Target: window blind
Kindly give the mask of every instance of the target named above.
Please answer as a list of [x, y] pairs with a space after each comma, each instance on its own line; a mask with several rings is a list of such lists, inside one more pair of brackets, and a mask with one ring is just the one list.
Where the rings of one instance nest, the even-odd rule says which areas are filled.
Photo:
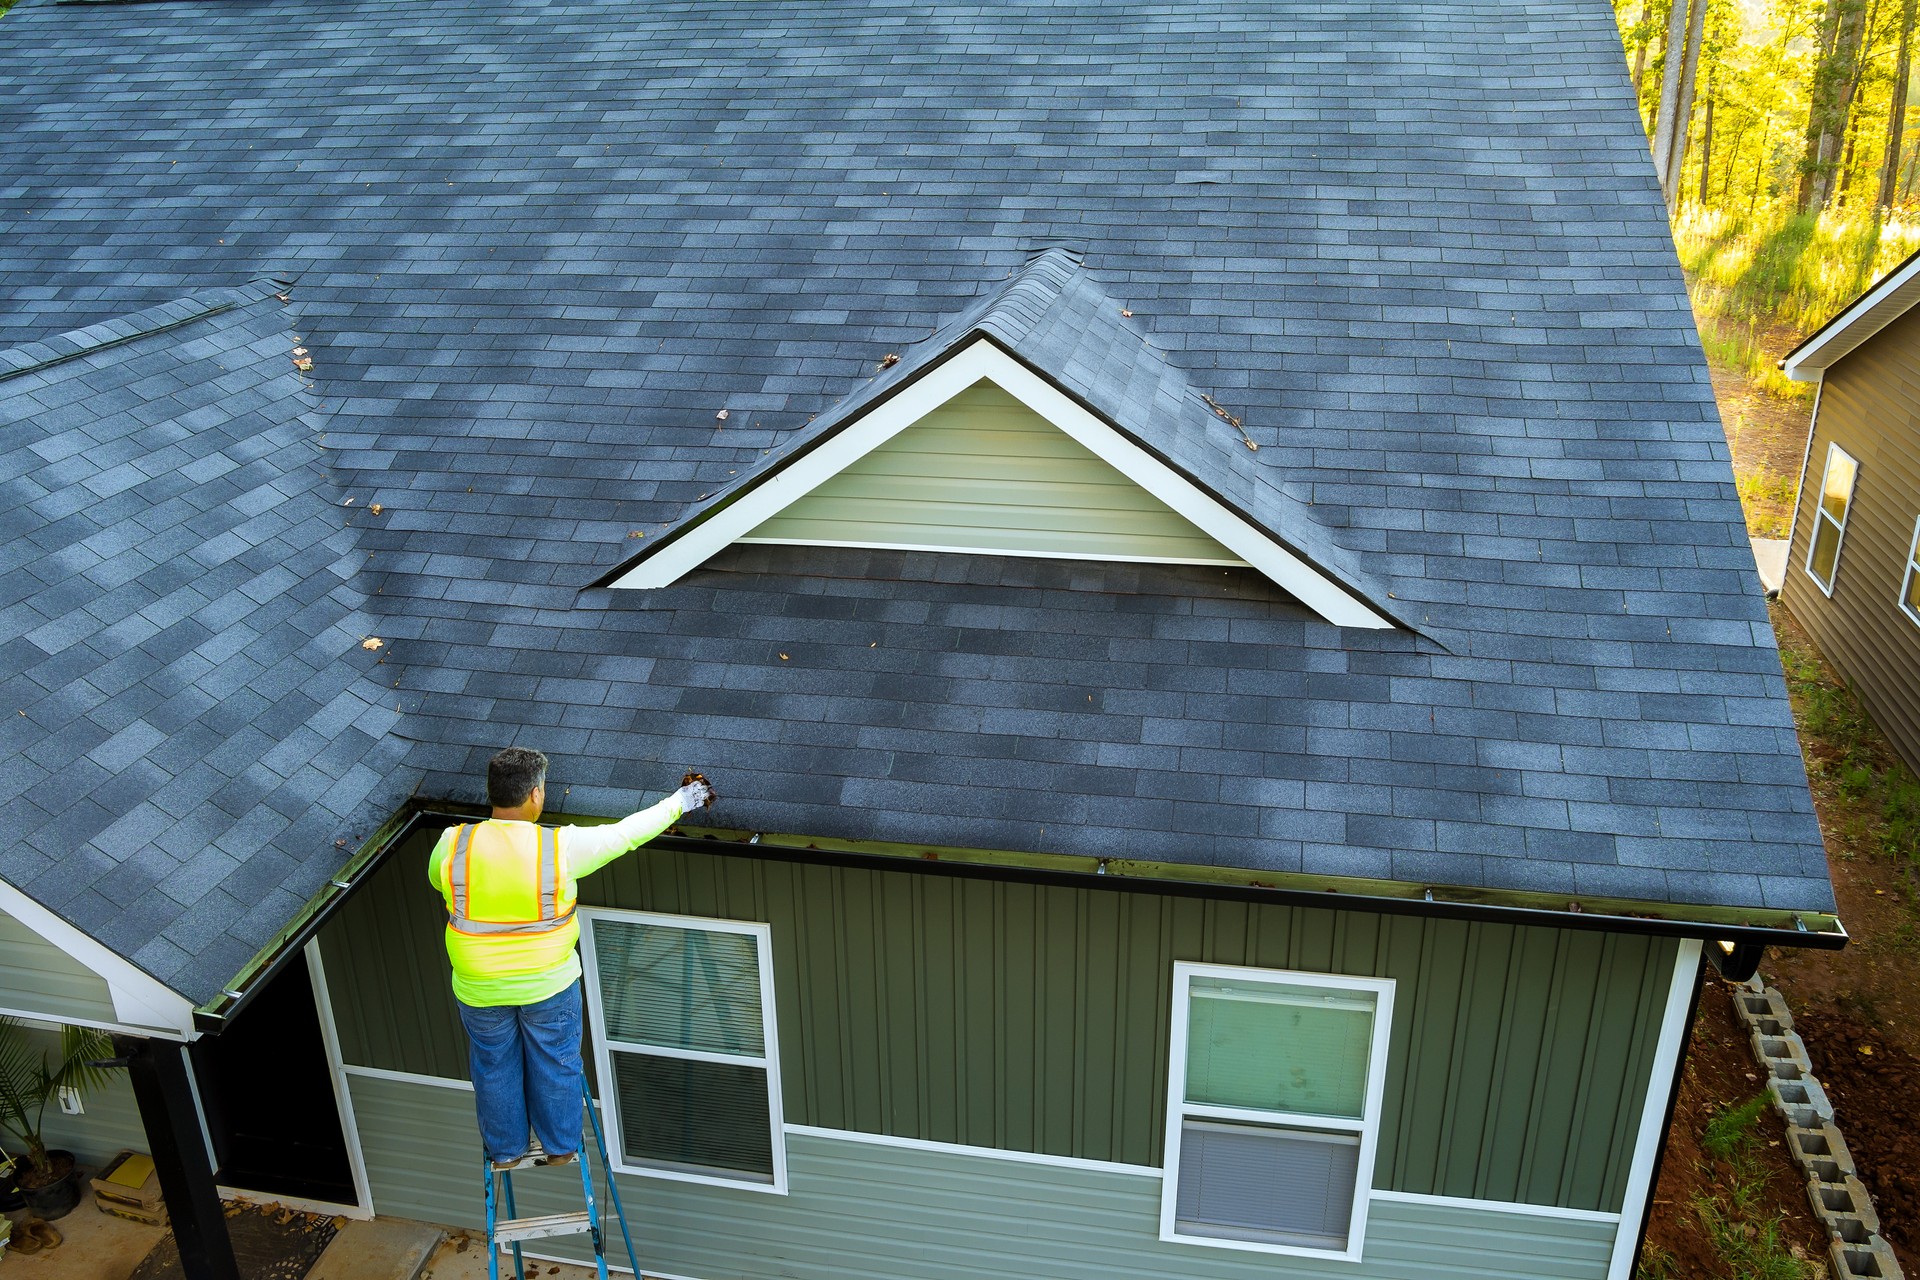
[[601, 920], [595, 924], [595, 940], [602, 1005], [608, 1037], [633, 1044], [753, 1056], [764, 1055], [760, 986], [755, 939], [740, 933], [710, 932], [628, 921]]
[[1192, 989], [1188, 1034], [1186, 1101], [1198, 1104], [1357, 1119], [1363, 1116], [1373, 1017], [1371, 997], [1327, 994], [1298, 988], [1227, 983], [1196, 983]]

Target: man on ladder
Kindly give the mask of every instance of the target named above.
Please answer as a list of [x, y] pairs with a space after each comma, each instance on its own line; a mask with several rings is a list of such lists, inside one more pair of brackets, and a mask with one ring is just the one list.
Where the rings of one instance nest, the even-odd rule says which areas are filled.
[[[446, 939], [458, 1009], [470, 1040], [470, 1066], [484, 1151], [489, 1278], [498, 1280], [498, 1246], [511, 1244], [516, 1276], [525, 1279], [522, 1241], [589, 1232], [599, 1280], [609, 1277], [590, 1166], [579, 1162], [585, 1211], [516, 1219], [512, 1170], [536, 1164], [559, 1165], [575, 1161], [582, 1135], [582, 1105], [586, 1103], [633, 1272], [640, 1273], [600, 1129], [587, 1092], [581, 1055], [583, 1023], [575, 911], [578, 879], [655, 837], [690, 809], [711, 805], [715, 793], [699, 774], [688, 774], [679, 790], [649, 808], [607, 826], [541, 828], [548, 760], [538, 751], [510, 747], [493, 756], [487, 773], [491, 818], [444, 831], [429, 859], [429, 880], [445, 899], [448, 916]], [[498, 1189], [508, 1220], [499, 1219]]]
[[530, 1156], [529, 1126], [550, 1165], [573, 1160], [581, 1138], [583, 1016], [575, 914], [576, 880], [657, 836], [686, 812], [712, 803], [713, 790], [697, 775], [667, 798], [614, 824], [541, 828], [548, 760], [538, 751], [510, 747], [493, 756], [488, 767], [489, 820], [450, 828], [442, 834], [429, 859], [429, 878], [448, 906], [446, 939], [459, 1015], [470, 1039], [470, 1069], [485, 1152], [497, 1170], [509, 1170]]

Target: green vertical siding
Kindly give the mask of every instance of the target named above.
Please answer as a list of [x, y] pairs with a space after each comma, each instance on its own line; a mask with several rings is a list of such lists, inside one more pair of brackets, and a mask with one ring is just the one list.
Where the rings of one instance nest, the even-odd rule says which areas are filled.
[[[1160, 1178], [1112, 1170], [1017, 1162], [958, 1151], [892, 1147], [797, 1133], [789, 1138], [790, 1193], [786, 1196], [623, 1176], [618, 1180], [642, 1269], [708, 1280], [779, 1276], [800, 1280], [1104, 1280], [1188, 1280], [1197, 1275], [1219, 1280], [1336, 1280], [1603, 1280], [1616, 1227], [1611, 1221], [1522, 1214], [1461, 1205], [1376, 1200], [1371, 1205], [1362, 1266], [1159, 1241]], [[353, 1075], [350, 1081], [377, 1212], [479, 1227], [483, 1189], [470, 1092]], [[545, 1171], [515, 1178], [522, 1214], [577, 1210], [580, 1188], [574, 1174]], [[549, 1240], [531, 1247], [538, 1253], [581, 1259], [577, 1243]], [[610, 1260], [625, 1264], [617, 1232], [609, 1243]]]
[[1096, 558], [1144, 558], [1238, 564], [1240, 559], [1102, 459], [990, 381], [981, 380], [750, 532], [748, 539], [966, 548]]
[[[1011, 883], [901, 871], [860, 870], [714, 855], [640, 851], [583, 883], [582, 903], [771, 924], [785, 1104], [788, 1123], [1147, 1166], [1161, 1163], [1174, 960], [1390, 977], [1398, 983], [1375, 1185], [1383, 1190], [1614, 1211], [1619, 1209], [1676, 944], [1640, 937]], [[388, 865], [325, 932], [323, 946], [348, 1063], [450, 1077], [465, 1074], [439, 940], [440, 914], [415, 848]]]
[[106, 1022], [116, 1021], [109, 985], [104, 979], [15, 918], [0, 911], [0, 1007], [61, 1018]]

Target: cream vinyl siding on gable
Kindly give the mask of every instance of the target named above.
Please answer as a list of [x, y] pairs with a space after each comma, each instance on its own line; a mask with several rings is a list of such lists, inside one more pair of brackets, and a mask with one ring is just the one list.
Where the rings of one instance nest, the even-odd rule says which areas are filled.
[[741, 541], [950, 549], [1065, 558], [1241, 565], [1244, 561], [995, 383], [982, 379], [752, 530]]
[[0, 1009], [42, 1015], [55, 1020], [116, 1021], [116, 1013], [109, 985], [103, 978], [10, 915], [0, 911]]

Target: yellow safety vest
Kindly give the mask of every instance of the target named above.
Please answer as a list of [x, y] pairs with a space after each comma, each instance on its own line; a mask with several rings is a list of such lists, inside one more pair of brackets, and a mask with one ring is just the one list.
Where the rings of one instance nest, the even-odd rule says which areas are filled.
[[482, 980], [540, 974], [567, 964], [578, 938], [575, 881], [562, 864], [558, 830], [533, 824], [484, 822], [457, 827], [445, 870], [444, 893], [448, 915], [445, 944], [455, 972], [470, 979]]

